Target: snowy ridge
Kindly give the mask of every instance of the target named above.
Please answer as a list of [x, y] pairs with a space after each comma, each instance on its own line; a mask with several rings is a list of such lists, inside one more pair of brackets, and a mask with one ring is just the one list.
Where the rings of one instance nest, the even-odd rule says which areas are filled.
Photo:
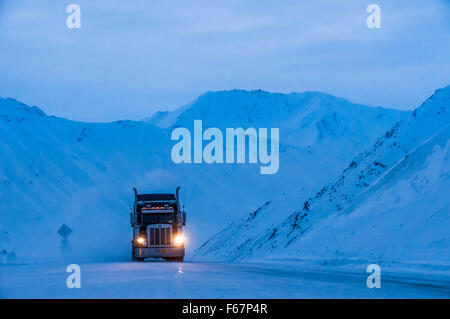
[[[182, 185], [182, 199], [187, 205], [189, 222], [187, 230], [191, 249], [197, 246], [228, 223], [270, 199], [300, 192], [309, 193], [338, 174], [342, 166], [389, 127], [411, 113], [359, 105], [325, 94], [316, 92], [281, 94], [258, 91], [237, 91], [209, 92], [169, 115], [159, 114], [159, 120], [170, 124], [167, 128], [155, 126], [147, 122], [122, 121], [110, 123], [82, 123], [49, 116], [35, 107], [30, 107], [11, 99], [0, 99], [0, 145], [3, 151], [0, 157], [0, 231], [8, 230], [8, 241], [0, 239], [0, 250], [16, 251], [18, 255], [58, 254], [60, 239], [55, 232], [64, 222], [74, 230], [71, 238], [74, 252], [97, 259], [108, 258], [128, 259], [129, 241], [128, 213], [132, 202], [131, 190], [134, 185], [141, 191], [173, 191], [177, 185]], [[280, 147], [280, 170], [275, 176], [260, 176], [258, 167], [249, 165], [174, 165], [170, 157], [171, 146], [170, 135], [173, 126], [192, 126], [194, 119], [202, 119], [205, 127], [280, 127], [280, 133], [283, 138]]]
[[[341, 140], [359, 137], [358, 143], [364, 144], [373, 136], [373, 132], [381, 129], [385, 122], [393, 120], [392, 124], [404, 118], [405, 113], [379, 107], [371, 107], [353, 103], [347, 100], [319, 92], [311, 92], [284, 94], [278, 93], [271, 93], [260, 90], [251, 91], [237, 90], [230, 91], [208, 92], [201, 96], [193, 102], [171, 113], [159, 114], [157, 124], [164, 121], [167, 127], [181, 126], [186, 127], [192, 127], [194, 119], [202, 119], [205, 127], [217, 127], [221, 128], [232, 127], [279, 127], [283, 134], [282, 144], [302, 147], [311, 146], [321, 143], [328, 138], [331, 146], [336, 141], [332, 138]], [[345, 146], [342, 141], [340, 147]]]
[[[350, 258], [362, 258], [383, 263], [395, 261], [407, 262], [422, 265], [430, 264], [433, 268], [450, 267], [449, 244], [450, 212], [450, 199], [442, 193], [450, 187], [450, 125], [446, 127], [403, 159], [369, 189], [356, 197], [344, 211], [331, 215], [322, 221], [289, 249], [310, 258], [314, 256], [324, 256], [335, 259]], [[316, 244], [320, 239], [320, 245]]]
[[[97, 225], [104, 223], [105, 216], [113, 223], [126, 222], [126, 213], [129, 209], [124, 191], [130, 185], [129, 180], [133, 176], [131, 169], [133, 165], [124, 160], [127, 155], [127, 144], [137, 149], [128, 138], [133, 135], [140, 135], [142, 130], [151, 136], [157, 137], [160, 130], [142, 123], [128, 122], [106, 124], [79, 123], [47, 116], [37, 108], [32, 108], [11, 99], [0, 100], [0, 144], [2, 151], [0, 158], [0, 212], [1, 228], [8, 231], [8, 243], [2, 242], [1, 250], [41, 255], [46, 251], [57, 251], [60, 240], [55, 230], [65, 222], [76, 229], [74, 240], [86, 241], [85, 247], [91, 245], [93, 254], [97, 254], [96, 241], [100, 242], [101, 236], [96, 229]], [[102, 231], [107, 235], [118, 230], [106, 228]], [[152, 148], [149, 142], [148, 157], [151, 160]], [[117, 146], [123, 150], [121, 154], [113, 151]], [[140, 147], [146, 145], [141, 142]]]
[[[274, 254], [314, 258], [334, 258], [341, 257], [339, 250], [346, 250], [345, 256], [356, 256], [360, 253], [348, 241], [346, 246], [326, 233], [327, 228], [322, 226], [322, 232], [311, 240], [317, 229], [333, 216], [341, 216], [344, 211], [349, 217], [340, 219], [342, 226], [353, 214], [349, 207], [368, 193], [372, 193], [371, 185], [377, 185], [395, 170], [399, 169], [407, 158], [438, 137], [442, 141], [441, 146], [446, 151], [445, 144], [449, 138], [448, 131], [450, 100], [450, 86], [439, 90], [412, 113], [410, 117], [396, 124], [389, 130], [372, 146], [354, 158], [343, 172], [335, 181], [324, 186], [311, 197], [303, 194], [293, 197], [286, 196], [265, 204], [255, 212], [233, 223], [208, 241], [196, 251], [195, 256], [200, 259], [209, 259], [228, 260], [265, 257]], [[408, 224], [407, 212], [398, 207], [392, 209], [404, 219], [404, 224]], [[441, 189], [432, 196], [442, 199], [446, 197], [445, 179]], [[342, 245], [341, 249], [320, 248], [324, 241], [334, 243], [334, 248]], [[413, 245], [403, 254], [412, 258], [414, 249]], [[450, 252], [448, 239], [441, 234], [446, 249]], [[384, 195], [372, 200], [374, 205], [388, 195]], [[449, 210], [447, 206], [442, 213], [448, 221]], [[449, 254], [440, 254], [441, 259], [448, 262]], [[355, 232], [363, 225], [354, 224], [351, 231]], [[447, 165], [446, 159], [443, 163], [434, 163], [435, 166]], [[393, 237], [383, 233], [387, 242]], [[420, 162], [415, 169], [420, 170], [424, 164]], [[424, 232], [432, 231], [432, 226], [428, 225]], [[379, 237], [381, 248], [384, 239]], [[416, 236], [420, 236], [419, 228], [417, 230]], [[382, 225], [384, 220], [376, 220]], [[394, 254], [391, 258], [401, 257]], [[400, 231], [394, 228], [390, 231]], [[367, 245], [368, 249], [374, 245]], [[432, 152], [428, 156], [433, 157]], [[360, 251], [365, 247], [359, 247]]]

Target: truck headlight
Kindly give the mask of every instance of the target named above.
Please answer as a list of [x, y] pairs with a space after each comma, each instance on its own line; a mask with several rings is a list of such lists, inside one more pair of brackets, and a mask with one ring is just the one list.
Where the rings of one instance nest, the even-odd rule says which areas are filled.
[[179, 246], [183, 245], [184, 243], [184, 236], [182, 235], [176, 235], [174, 238], [174, 245]]
[[141, 236], [142, 237], [138, 237], [136, 240], [136, 241], [139, 245], [144, 246], [146, 245], [146, 240], [145, 238]]

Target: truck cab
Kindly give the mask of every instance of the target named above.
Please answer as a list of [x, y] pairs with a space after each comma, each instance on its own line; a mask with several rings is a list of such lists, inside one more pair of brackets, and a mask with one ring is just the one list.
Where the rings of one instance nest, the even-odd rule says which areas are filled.
[[182, 229], [186, 224], [186, 213], [180, 209], [179, 191], [181, 187], [178, 187], [175, 194], [138, 194], [136, 188], [133, 188], [134, 194], [134, 204], [132, 213], [130, 215], [130, 222], [133, 230], [132, 249], [132, 261], [144, 261], [145, 258], [162, 258], [166, 261], [174, 261], [183, 262], [185, 254], [184, 239]]

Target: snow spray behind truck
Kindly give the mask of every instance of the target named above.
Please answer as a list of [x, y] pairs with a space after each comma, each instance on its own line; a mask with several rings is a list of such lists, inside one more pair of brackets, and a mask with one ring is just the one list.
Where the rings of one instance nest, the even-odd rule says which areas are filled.
[[162, 258], [166, 261], [177, 261], [182, 262], [185, 256], [184, 237], [182, 233], [182, 227], [186, 225], [186, 213], [180, 209], [179, 191], [181, 187], [177, 187], [176, 194], [138, 194], [136, 188], [133, 188], [135, 197], [133, 211], [130, 215], [130, 221], [133, 229], [132, 252], [132, 261], [142, 261], [146, 258]]

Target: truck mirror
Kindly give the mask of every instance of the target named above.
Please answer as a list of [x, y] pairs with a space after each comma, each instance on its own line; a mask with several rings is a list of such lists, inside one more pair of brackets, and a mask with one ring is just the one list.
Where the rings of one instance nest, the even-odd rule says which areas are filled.
[[137, 224], [137, 214], [131, 213], [130, 214], [130, 221], [131, 225], [133, 225]]

